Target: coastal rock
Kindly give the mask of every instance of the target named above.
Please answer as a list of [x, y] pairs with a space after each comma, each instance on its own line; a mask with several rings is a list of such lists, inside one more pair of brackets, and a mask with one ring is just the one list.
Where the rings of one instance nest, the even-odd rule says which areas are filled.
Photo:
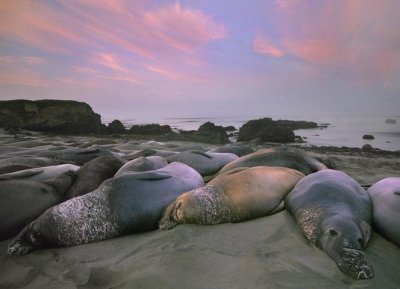
[[129, 133], [131, 134], [138, 135], [165, 135], [173, 132], [169, 125], [151, 124], [147, 124], [145, 125], [134, 125], [129, 129]]
[[11, 128], [17, 128], [50, 133], [67, 133], [71, 134], [82, 133], [97, 133], [101, 131], [102, 127], [100, 115], [94, 112], [88, 104], [81, 102], [65, 100], [39, 100], [35, 101], [25, 100], [10, 100], [6, 101], [0, 101], [0, 127]]
[[398, 122], [394, 119], [386, 119], [385, 122], [387, 124], [395, 124]]
[[238, 141], [247, 141], [255, 139], [259, 139], [264, 142], [275, 142], [286, 143], [295, 141], [295, 135], [292, 128], [293, 124], [291, 123], [286, 123], [282, 121], [274, 121], [270, 118], [263, 118], [256, 120], [251, 120], [246, 123], [240, 128], [238, 137]]
[[214, 123], [210, 122], [206, 122], [200, 126], [197, 132], [198, 136], [211, 143], [227, 143], [229, 142], [227, 133], [226, 133], [225, 129], [221, 126], [216, 126]]
[[124, 126], [121, 121], [116, 119], [117, 120], [114, 120], [108, 125], [107, 130], [109, 134], [123, 134], [127, 133], [127, 132]]
[[364, 134], [362, 138], [366, 140], [371, 140], [375, 139], [373, 135], [366, 134], [365, 136]]

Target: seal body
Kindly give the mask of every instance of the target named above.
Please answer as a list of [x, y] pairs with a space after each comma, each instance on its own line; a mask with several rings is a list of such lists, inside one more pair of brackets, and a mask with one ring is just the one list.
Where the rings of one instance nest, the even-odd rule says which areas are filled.
[[63, 199], [65, 193], [72, 184], [74, 179], [74, 173], [69, 171], [62, 174], [56, 178], [45, 181], [21, 180], [4, 180], [0, 181], [0, 240], [4, 240], [16, 235], [27, 225], [38, 217], [47, 209], [60, 203]]
[[147, 157], [140, 157], [136, 159], [130, 161], [125, 164], [115, 173], [115, 177], [119, 176], [125, 173], [134, 172], [140, 172], [154, 170], [159, 169], [168, 165], [168, 163], [165, 158], [164, 158], [160, 156], [151, 156]]
[[249, 153], [254, 153], [254, 149], [247, 145], [239, 144], [227, 144], [227, 145], [210, 150], [207, 152], [213, 152], [228, 153], [232, 153], [240, 157], [246, 155], [251, 154]]
[[12, 179], [19, 180], [17, 179], [26, 180], [45, 181], [56, 177], [68, 171], [77, 171], [80, 167], [72, 164], [61, 164], [63, 165], [50, 166], [28, 169], [0, 175], [0, 180], [10, 180]]
[[369, 240], [370, 234], [370, 226], [372, 219], [372, 205], [371, 200], [367, 192], [349, 176], [341, 172], [333, 170], [323, 170], [307, 176], [297, 183], [293, 190], [288, 194], [285, 200], [285, 205], [296, 221], [306, 238], [326, 252], [338, 265], [341, 271], [356, 279], [369, 279], [373, 277], [373, 271], [365, 255], [364, 250]]
[[124, 163], [122, 160], [112, 155], [105, 155], [94, 159], [88, 162], [80, 168], [77, 172], [77, 176], [76, 180], [72, 186], [66, 194], [65, 200], [67, 200], [71, 198], [86, 194], [94, 190], [101, 185], [102, 182], [112, 177]]
[[385, 236], [390, 241], [400, 246], [400, 177], [389, 177], [391, 178], [386, 178], [376, 183], [369, 188], [368, 191], [371, 197], [373, 205], [373, 220], [374, 226], [378, 232]]
[[294, 169], [299, 171], [306, 175], [310, 174], [323, 169], [328, 169], [325, 165], [313, 158], [304, 153], [299, 150], [287, 148], [271, 148], [267, 149], [263, 149], [247, 155], [241, 157], [229, 163], [222, 168], [219, 172], [220, 175], [232, 169], [240, 167], [269, 166], [285, 167]]
[[20, 234], [9, 244], [8, 254], [19, 255], [28, 253], [36, 248], [71, 246], [103, 240], [126, 234], [147, 231], [156, 229], [163, 210], [171, 202], [178, 196], [186, 191], [200, 187], [204, 184], [201, 176], [193, 169], [183, 164], [175, 162], [159, 170], [135, 173], [129, 173], [107, 180], [96, 190], [83, 196], [71, 199], [49, 209], [38, 218], [22, 230]]
[[238, 156], [234, 154], [230, 153], [219, 153], [196, 151], [185, 151], [178, 154], [167, 157], [167, 161], [170, 162], [176, 161], [184, 163], [193, 168], [197, 171], [203, 176], [208, 176], [213, 174], [217, 172], [225, 165], [229, 163], [238, 158]]
[[239, 168], [218, 176], [211, 181], [205, 186], [186, 193], [180, 196], [170, 205], [165, 210], [159, 224], [160, 229], [169, 229], [179, 224], [189, 223], [200, 224], [215, 224], [233, 222], [240, 222], [264, 216], [283, 208], [283, 200], [287, 194], [304, 175], [293, 169], [277, 167], [255, 167], [251, 168]]

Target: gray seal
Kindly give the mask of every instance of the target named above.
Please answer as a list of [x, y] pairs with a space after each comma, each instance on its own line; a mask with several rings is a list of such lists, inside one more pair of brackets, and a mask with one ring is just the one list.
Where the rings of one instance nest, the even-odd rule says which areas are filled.
[[13, 179], [17, 180], [19, 179], [28, 180], [43, 181], [55, 178], [67, 171], [77, 171], [80, 167], [72, 164], [61, 164], [63, 165], [50, 166], [28, 169], [0, 175], [0, 180], [9, 180]]
[[316, 172], [323, 169], [327, 169], [327, 166], [322, 163], [314, 158], [303, 152], [299, 150], [290, 148], [284, 148], [271, 148], [259, 150], [255, 152], [241, 157], [229, 163], [222, 168], [219, 173], [220, 174], [224, 173], [232, 169], [240, 167], [268, 166], [285, 167], [294, 169], [299, 171], [306, 175]]
[[186, 193], [180, 196], [164, 210], [163, 216], [159, 223], [159, 229], [170, 229], [179, 224], [191, 223], [196, 224], [211, 224], [230, 223], [240, 222], [268, 215], [283, 209], [283, 200], [287, 194], [304, 175], [293, 169], [277, 167], [261, 167], [239, 168], [218, 176], [211, 181], [205, 186]]
[[375, 229], [389, 240], [394, 243], [400, 246], [400, 177], [388, 177], [376, 183], [369, 188], [368, 191], [371, 197], [373, 205], [373, 221]]
[[342, 172], [331, 170], [323, 170], [307, 176], [297, 183], [295, 187], [286, 197], [285, 204], [304, 234], [306, 238], [323, 250], [336, 262], [341, 271], [355, 279], [369, 279], [373, 277], [373, 271], [366, 257], [364, 250], [369, 240], [371, 231], [370, 226], [372, 219], [372, 203], [368, 193], [349, 176]]
[[159, 169], [168, 165], [168, 163], [166, 159], [160, 156], [150, 156], [148, 157], [140, 157], [136, 159], [130, 161], [126, 163], [116, 172], [115, 177], [119, 176], [125, 173], [134, 172], [140, 172], [154, 170]]
[[74, 180], [74, 173], [69, 171], [60, 175], [56, 178], [45, 181], [21, 180], [4, 180], [0, 181], [0, 240], [4, 240], [16, 235], [27, 225], [38, 217], [47, 209], [62, 202], [65, 193], [72, 184]]
[[105, 155], [94, 159], [88, 162], [84, 165], [77, 171], [77, 175], [76, 180], [72, 186], [66, 194], [65, 199], [67, 200], [71, 198], [86, 194], [94, 190], [101, 185], [102, 182], [108, 179], [113, 177], [118, 170], [125, 163], [122, 160], [112, 155]]
[[235, 154], [229, 153], [217, 153], [197, 151], [185, 151], [175, 155], [173, 155], [166, 158], [168, 162], [178, 161], [184, 163], [193, 168], [197, 171], [203, 176], [208, 176], [213, 174], [217, 172], [225, 165], [233, 161], [239, 157]]
[[181, 163], [174, 162], [161, 169], [145, 172], [129, 173], [107, 180], [96, 190], [85, 195], [71, 199], [49, 209], [38, 218], [23, 229], [18, 236], [11, 241], [8, 248], [8, 253], [14, 255], [24, 255], [37, 248], [72, 246], [104, 240], [127, 234], [147, 231], [157, 229], [158, 221], [161, 217], [163, 209], [181, 194], [204, 185], [202, 178], [195, 170]]

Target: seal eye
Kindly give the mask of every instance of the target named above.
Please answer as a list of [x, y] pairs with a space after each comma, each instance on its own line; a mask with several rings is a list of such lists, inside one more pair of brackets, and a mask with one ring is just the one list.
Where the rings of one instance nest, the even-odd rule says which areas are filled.
[[360, 246], [363, 247], [364, 247], [364, 240], [362, 238], [358, 238], [357, 240]]
[[331, 230], [330, 228], [329, 233], [332, 237], [336, 237], [338, 234], [338, 232], [336, 230], [332, 229]]

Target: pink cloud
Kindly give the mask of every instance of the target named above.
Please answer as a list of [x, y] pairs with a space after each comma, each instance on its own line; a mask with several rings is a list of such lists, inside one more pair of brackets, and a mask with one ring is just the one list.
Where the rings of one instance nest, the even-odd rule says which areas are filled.
[[388, 2], [355, 0], [349, 1], [344, 0], [330, 1], [286, 1], [282, 0], [276, 2], [278, 15], [277, 28], [281, 36], [281, 42], [287, 52], [309, 63], [319, 65], [328, 69], [340, 69], [343, 73], [354, 76], [366, 83], [372, 80], [382, 80], [394, 77], [400, 72], [400, 48], [397, 40], [400, 39], [399, 21], [397, 15], [400, 8], [399, 2], [395, 1]]
[[282, 50], [273, 45], [262, 33], [257, 33], [253, 41], [253, 50], [257, 53], [269, 56], [271, 56], [279, 58], [284, 56], [285, 54]]
[[227, 37], [228, 33], [227, 29], [212, 18], [204, 14], [199, 10], [193, 10], [181, 7], [178, 1], [177, 3], [148, 12], [144, 14], [144, 19], [151, 29], [156, 37], [170, 46], [182, 51], [189, 52], [197, 48], [201, 45], [210, 41], [223, 39]]
[[38, 65], [42, 65], [46, 63], [46, 61], [44, 58], [33, 56], [0, 56], [0, 63], [7, 64], [24, 64], [33, 66]]

